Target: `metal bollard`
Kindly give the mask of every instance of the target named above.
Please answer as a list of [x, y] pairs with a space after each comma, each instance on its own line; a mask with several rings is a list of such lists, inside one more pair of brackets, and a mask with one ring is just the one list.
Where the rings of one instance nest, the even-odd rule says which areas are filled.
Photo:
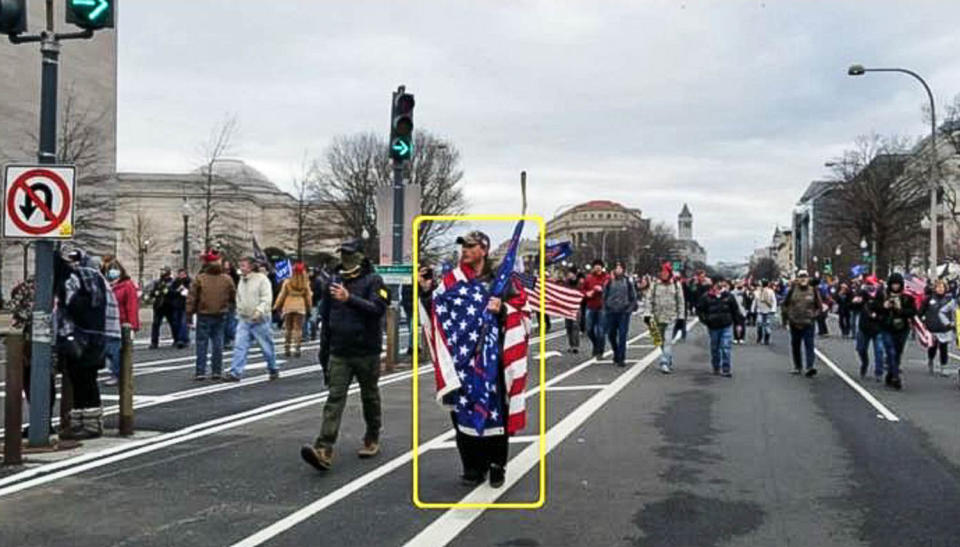
[[129, 436], [134, 434], [133, 395], [134, 391], [133, 372], [133, 354], [132, 331], [129, 327], [123, 327], [122, 330], [120, 375], [118, 384], [119, 388], [119, 418], [118, 433], [122, 436]]
[[389, 306], [386, 312], [386, 331], [387, 337], [386, 372], [393, 372], [399, 357], [399, 334], [398, 330], [399, 316], [399, 309], [395, 306]]
[[22, 403], [23, 383], [23, 351], [25, 340], [21, 331], [10, 331], [5, 333], [6, 358], [5, 413], [4, 449], [3, 460], [3, 465], [22, 465], [22, 433], [23, 407]]

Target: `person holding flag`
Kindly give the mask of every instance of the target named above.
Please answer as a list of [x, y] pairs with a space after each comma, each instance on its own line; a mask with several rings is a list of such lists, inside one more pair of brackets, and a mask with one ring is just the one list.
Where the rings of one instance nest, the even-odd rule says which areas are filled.
[[672, 350], [674, 337], [667, 332], [667, 327], [674, 324], [679, 320], [684, 320], [684, 311], [686, 307], [682, 288], [673, 278], [672, 265], [668, 262], [663, 262], [659, 276], [659, 282], [653, 284], [650, 290], [650, 310], [652, 318], [652, 326], [656, 327], [659, 331], [662, 342], [662, 351], [660, 359], [660, 371], [667, 375], [673, 371], [673, 354]]
[[473, 231], [455, 240], [461, 247], [461, 264], [435, 279], [432, 268], [420, 268], [418, 281], [421, 318], [425, 336], [434, 367], [438, 402], [450, 409], [457, 445], [463, 468], [462, 483], [473, 486], [483, 483], [489, 473], [490, 486], [497, 488], [504, 484], [508, 452], [508, 437], [525, 427], [526, 415], [524, 399], [531, 312], [523, 287], [512, 274], [523, 224], [522, 220], [517, 226], [505, 257], [499, 268], [494, 268], [489, 258], [490, 238], [482, 232]]
[[939, 366], [935, 373], [946, 375], [945, 368], [948, 361], [948, 344], [955, 335], [955, 327], [954, 323], [957, 307], [956, 300], [948, 294], [946, 281], [942, 279], [937, 279], [934, 284], [933, 293], [923, 301], [919, 311], [924, 326], [931, 335], [931, 339], [928, 349], [928, 367], [930, 374], [935, 374], [934, 360], [939, 351]]

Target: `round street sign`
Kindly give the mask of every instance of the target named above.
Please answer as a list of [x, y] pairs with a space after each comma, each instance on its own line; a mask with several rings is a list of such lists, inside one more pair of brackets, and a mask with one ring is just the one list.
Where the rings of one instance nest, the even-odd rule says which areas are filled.
[[45, 166], [8, 166], [5, 173], [4, 222], [3, 227], [4, 237], [21, 238], [68, 238], [72, 236], [72, 226], [74, 202], [73, 194], [75, 173], [73, 166]]

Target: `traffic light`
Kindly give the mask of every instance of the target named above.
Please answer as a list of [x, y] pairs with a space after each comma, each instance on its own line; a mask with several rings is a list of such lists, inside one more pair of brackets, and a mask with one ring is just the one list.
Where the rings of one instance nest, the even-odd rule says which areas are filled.
[[17, 35], [27, 31], [27, 11], [26, 0], [0, 0], [0, 33], [10, 35]]
[[414, 95], [405, 92], [403, 86], [393, 95], [392, 118], [390, 141], [390, 157], [397, 162], [403, 162], [409, 160], [413, 154], [413, 111], [415, 104]]
[[73, 24], [82, 28], [90, 30], [96, 30], [104, 28], [114, 28], [114, 19], [117, 0], [66, 0], [66, 19], [67, 23]]

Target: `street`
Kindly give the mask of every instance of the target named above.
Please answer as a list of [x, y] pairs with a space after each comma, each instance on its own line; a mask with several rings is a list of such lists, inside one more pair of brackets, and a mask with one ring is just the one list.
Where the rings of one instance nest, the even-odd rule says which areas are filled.
[[[350, 396], [333, 469], [324, 476], [301, 463], [296, 448], [316, 435], [324, 393], [311, 357], [285, 363], [283, 379], [269, 384], [254, 358], [250, 376], [239, 384], [201, 385], [191, 381], [189, 372], [158, 359], [137, 363], [137, 437], [96, 450], [55, 463], [33, 464], [0, 480], [0, 535], [8, 545], [58, 545], [69, 535], [71, 545], [316, 545], [325, 544], [432, 545], [904, 545], [922, 537], [928, 545], [952, 545], [958, 532], [951, 518], [960, 495], [960, 449], [954, 422], [959, 394], [954, 380], [929, 376], [913, 343], [904, 364], [906, 389], [899, 393], [859, 379], [851, 341], [832, 338], [820, 340], [819, 376], [811, 379], [791, 375], [784, 330], [776, 330], [772, 346], [734, 346], [733, 379], [710, 375], [703, 326], [692, 327], [688, 342], [676, 346], [677, 373], [663, 376], [652, 366], [657, 356], [635, 316], [626, 369], [564, 352], [567, 343], [558, 331], [547, 335], [547, 499], [542, 510], [420, 510], [412, 503], [410, 370], [381, 377], [385, 423], [382, 454], [372, 461], [353, 456], [363, 430], [358, 401]], [[512, 445], [505, 488], [460, 486], [448, 417], [434, 404], [427, 366], [421, 367], [420, 482], [423, 502], [531, 501], [537, 498], [536, 420], [537, 374], [528, 382], [530, 424]], [[893, 422], [837, 373], [842, 370], [896, 418]]]

